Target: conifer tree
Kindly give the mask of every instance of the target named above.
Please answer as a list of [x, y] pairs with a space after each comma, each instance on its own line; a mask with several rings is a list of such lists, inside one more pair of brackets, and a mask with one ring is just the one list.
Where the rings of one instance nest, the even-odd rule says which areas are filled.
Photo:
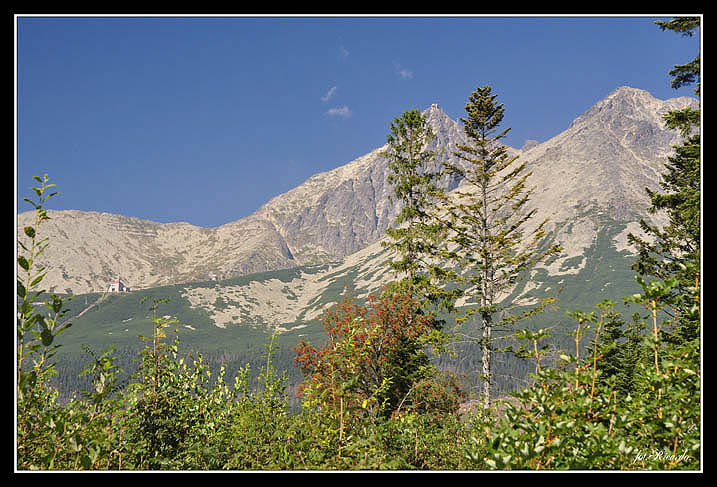
[[465, 314], [457, 319], [461, 323], [477, 312], [483, 336], [479, 340], [482, 353], [483, 401], [487, 408], [490, 403], [491, 383], [493, 379], [491, 357], [494, 350], [493, 327], [509, 325], [531, 312], [511, 316], [508, 312], [511, 304], [501, 302], [523, 273], [560, 251], [559, 245], [544, 246], [546, 219], [531, 229], [527, 229], [529, 220], [535, 216], [536, 209], [528, 209], [526, 205], [533, 190], [526, 185], [531, 172], [526, 171], [526, 164], [509, 155], [507, 148], [501, 141], [510, 129], [498, 131], [504, 115], [503, 104], [497, 102], [490, 86], [475, 89], [464, 108], [468, 116], [460, 119], [470, 144], [458, 145], [455, 154], [464, 164], [444, 163], [447, 171], [462, 178], [467, 186], [451, 193], [445, 199], [448, 211], [445, 221], [451, 232], [445, 254], [458, 270], [457, 278], [470, 303]]
[[[700, 284], [701, 198], [701, 144], [699, 131], [700, 109], [687, 108], [668, 112], [664, 117], [667, 128], [679, 130], [683, 138], [683, 144], [674, 147], [675, 153], [668, 160], [660, 183], [664, 193], [646, 189], [652, 203], [648, 210], [651, 215], [662, 211], [668, 216], [668, 224], [662, 227], [641, 220], [640, 225], [646, 238], [630, 234], [627, 239], [638, 249], [638, 258], [633, 267], [641, 276], [653, 276], [664, 281], [678, 279], [671, 296], [674, 300], [671, 313], [679, 322], [677, 332], [670, 338], [685, 341], [697, 338], [699, 323], [699, 308], [697, 300]], [[669, 72], [673, 76], [672, 87], [676, 89], [696, 82], [695, 95], [700, 96], [700, 55], [686, 65], [677, 65]], [[683, 17], [666, 22], [655, 22], [664, 30], [671, 30], [689, 37], [700, 25], [700, 18]]]
[[[673, 78], [671, 86], [676, 89], [689, 84], [696, 83], [695, 93], [699, 96], [700, 92], [700, 54], [693, 59], [693, 60], [686, 64], [682, 65], [675, 65], [673, 69], [669, 73]], [[696, 17], [678, 17], [666, 22], [660, 21], [655, 22], [663, 31], [668, 30], [678, 33], [685, 37], [692, 37], [697, 29], [700, 27], [700, 18]]]
[[401, 255], [399, 260], [391, 261], [390, 265], [396, 274], [405, 276], [392, 288], [402, 288], [412, 297], [419, 299], [424, 306], [432, 304], [440, 308], [450, 308], [450, 300], [438, 284], [444, 272], [435, 259], [446, 230], [434, 216], [436, 204], [442, 192], [438, 186], [440, 172], [434, 170], [436, 163], [436, 153], [427, 148], [435, 135], [424, 114], [415, 109], [405, 111], [391, 123], [391, 133], [387, 135], [388, 149], [384, 155], [388, 158], [390, 171], [387, 181], [393, 186], [394, 196], [389, 198], [392, 204], [401, 203], [401, 209], [392, 226], [385, 231], [391, 240], [383, 244]]
[[[597, 368], [600, 372], [597, 383], [614, 389], [617, 393], [616, 398], [622, 400], [635, 392], [635, 368], [639, 360], [648, 361], [647, 350], [642, 345], [642, 338], [644, 326], [638, 313], [634, 314], [632, 323], [626, 324], [621, 314], [614, 310], [614, 303], [603, 308], [602, 323], [602, 329], [597, 346]], [[590, 346], [587, 355], [592, 355], [594, 348]], [[612, 377], [615, 384], [607, 386]]]

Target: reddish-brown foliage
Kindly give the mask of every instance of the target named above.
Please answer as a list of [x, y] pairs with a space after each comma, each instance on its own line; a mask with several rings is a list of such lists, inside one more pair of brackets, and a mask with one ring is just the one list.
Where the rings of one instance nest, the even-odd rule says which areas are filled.
[[295, 362], [307, 378], [299, 390], [300, 394], [310, 394], [312, 399], [319, 400], [322, 405], [336, 405], [339, 400], [344, 408], [358, 407], [365, 408], [367, 403], [373, 404], [386, 403], [388, 408], [395, 407], [402, 401], [414, 382], [421, 378], [422, 367], [429, 363], [422, 346], [434, 325], [434, 316], [422, 313], [417, 302], [409, 296], [397, 294], [370, 297], [366, 306], [361, 306], [348, 299], [328, 311], [323, 317], [323, 324], [329, 337], [323, 347], [317, 348], [304, 340], [297, 345]]

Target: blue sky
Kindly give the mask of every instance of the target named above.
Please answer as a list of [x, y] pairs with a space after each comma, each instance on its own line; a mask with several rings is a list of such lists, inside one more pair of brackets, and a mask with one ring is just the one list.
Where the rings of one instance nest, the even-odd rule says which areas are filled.
[[519, 148], [528, 139], [544, 141], [566, 129], [571, 121], [620, 85], [644, 89], [661, 99], [693, 95], [692, 87], [672, 90], [668, 70], [697, 56], [700, 37], [687, 38], [658, 28], [653, 17], [298, 17], [286, 18], [270, 17], [153, 17], [17, 17], [16, 22], [17, 119], [16, 198], [18, 212], [32, 209], [22, 198], [30, 196], [33, 175], [48, 174], [61, 193], [48, 203], [48, 208], [111, 212], [159, 222], [183, 221], [210, 228], [250, 215], [271, 198], [300, 184], [312, 175], [341, 166], [385, 143], [391, 120], [410, 108], [426, 109], [435, 102], [454, 120], [462, 116], [467, 98], [477, 86], [491, 85], [506, 109], [503, 126], [512, 128], [505, 142]]

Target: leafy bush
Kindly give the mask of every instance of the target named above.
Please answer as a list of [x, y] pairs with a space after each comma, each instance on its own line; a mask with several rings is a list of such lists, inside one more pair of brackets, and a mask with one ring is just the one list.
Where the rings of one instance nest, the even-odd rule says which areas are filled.
[[518, 402], [508, 407], [505, 418], [482, 438], [474, 438], [475, 445], [469, 453], [474, 467], [494, 469], [641, 470], [700, 469], [700, 403], [699, 356], [697, 343], [676, 346], [649, 334], [643, 337], [641, 348], [655, 353], [645, 353], [637, 364], [623, 363], [618, 370], [630, 365], [636, 368], [635, 377], [628, 387], [618, 384], [619, 374], [605, 375], [615, 364], [606, 364], [598, 339], [607, 318], [615, 319], [609, 312], [610, 302], [598, 305], [602, 312], [599, 319], [594, 313], [571, 313], [578, 321], [576, 332], [576, 346], [580, 336], [579, 329], [592, 325], [595, 329], [591, 355], [581, 360], [569, 354], [562, 354], [563, 367], [538, 370], [534, 376], [535, 384], [514, 394]]
[[[392, 412], [412, 404], [424, 403], [424, 407], [433, 408], [446, 406], [436, 404], [436, 399], [421, 396], [428, 388], [439, 385], [432, 383], [435, 372], [424, 349], [432, 336], [433, 316], [420, 312], [420, 307], [414, 299], [404, 294], [387, 293], [379, 297], [370, 297], [368, 308], [357, 305], [348, 300], [325, 315], [323, 321], [329, 337], [323, 348], [318, 349], [303, 340], [296, 348], [297, 356], [296, 361], [306, 376], [302, 389], [307, 405], [325, 410], [329, 409], [357, 417], [370, 416], [388, 416]], [[457, 409], [455, 399], [450, 407]]]

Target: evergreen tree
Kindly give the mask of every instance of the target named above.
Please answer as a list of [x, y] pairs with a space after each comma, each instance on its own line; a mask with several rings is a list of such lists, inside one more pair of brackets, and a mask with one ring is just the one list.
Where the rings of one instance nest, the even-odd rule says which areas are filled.
[[606, 302], [608, 306], [601, 307], [601, 332], [599, 337], [588, 351], [587, 355], [592, 356], [595, 347], [597, 347], [597, 358], [596, 365], [599, 375], [596, 382], [598, 386], [603, 386], [617, 393], [616, 397], [622, 400], [636, 392], [635, 385], [635, 369], [638, 362], [649, 363], [648, 349], [642, 346], [644, 326], [640, 319], [639, 313], [634, 314], [632, 324], [626, 324], [621, 314], [614, 309], [614, 303]]
[[644, 323], [642, 323], [638, 312], [632, 315], [632, 322], [628, 324], [622, 333], [624, 339], [623, 343], [618, 352], [619, 362], [619, 369], [617, 372], [617, 389], [622, 398], [627, 397], [628, 393], [634, 396], [637, 391], [637, 382], [636, 369], [639, 362], [646, 363], [649, 359], [649, 349], [643, 346]]
[[392, 204], [401, 203], [401, 208], [392, 227], [385, 230], [391, 240], [383, 245], [401, 255], [399, 260], [391, 261], [390, 265], [394, 272], [405, 277], [389, 288], [402, 289], [410, 296], [419, 299], [424, 306], [432, 304], [449, 310], [451, 301], [437, 283], [445, 273], [437, 263], [436, 258], [446, 230], [433, 215], [441, 191], [438, 186], [440, 172], [432, 170], [436, 163], [436, 153], [427, 149], [428, 145], [436, 137], [425, 116], [417, 108], [405, 111], [391, 123], [391, 133], [387, 135], [388, 149], [384, 155], [388, 158], [390, 172], [387, 180], [393, 187], [394, 195], [389, 197]]
[[[700, 54], [693, 59], [693, 60], [686, 64], [682, 65], [675, 65], [673, 69], [669, 73], [673, 78], [671, 86], [676, 89], [686, 85], [696, 83], [695, 93], [699, 96], [700, 92]], [[654, 22], [664, 31], [669, 29], [686, 37], [692, 37], [697, 29], [701, 26], [699, 17], [678, 17], [666, 22], [660, 21]]]
[[510, 129], [498, 131], [504, 115], [504, 105], [497, 102], [490, 86], [478, 87], [470, 96], [466, 107], [467, 117], [461, 119], [470, 144], [459, 145], [454, 153], [464, 164], [444, 163], [447, 171], [462, 178], [467, 185], [464, 189], [455, 191], [445, 198], [448, 214], [445, 221], [451, 232], [444, 255], [459, 269], [457, 278], [467, 297], [474, 302], [457, 321], [461, 322], [478, 313], [483, 336], [480, 340], [482, 355], [483, 399], [485, 406], [489, 406], [492, 377], [491, 360], [494, 339], [492, 334], [494, 327], [513, 323], [521, 317], [505, 313], [499, 322], [495, 322], [495, 317], [508, 311], [511, 305], [501, 303], [506, 294], [516, 283], [521, 274], [560, 251], [559, 245], [543, 247], [542, 242], [547, 235], [544, 229], [547, 219], [528, 231], [527, 225], [537, 210], [525, 207], [534, 189], [526, 187], [529, 175], [524, 162], [517, 162], [518, 158], [509, 156], [506, 146], [500, 142]]
[[[625, 337], [624, 324], [620, 314], [616, 312], [612, 309], [608, 309], [604, 314], [603, 319], [603, 330], [601, 336], [601, 340], [599, 344], [598, 351], [600, 357], [597, 363], [598, 369], [602, 373], [598, 381], [604, 384], [609, 377], [617, 377], [623, 368], [622, 358], [623, 342]], [[588, 355], [592, 354], [591, 350]]]
[[[638, 258], [633, 267], [641, 276], [653, 276], [664, 281], [677, 279], [672, 296], [674, 301], [669, 312], [678, 322], [676, 333], [670, 339], [685, 341], [695, 339], [698, 335], [700, 314], [698, 298], [700, 285], [701, 199], [701, 144], [699, 132], [700, 110], [689, 107], [667, 113], [664, 117], [667, 128], [679, 130], [684, 139], [682, 144], [674, 147], [675, 153], [667, 162], [661, 183], [663, 194], [646, 188], [651, 201], [648, 213], [664, 212], [668, 218], [668, 224], [661, 228], [644, 220], [639, 221], [645, 237], [629, 235], [629, 241], [637, 247]], [[700, 55], [688, 64], [676, 66], [670, 73], [673, 77], [672, 86], [678, 88], [691, 83], [696, 83], [695, 94], [700, 95]], [[675, 18], [668, 22], [656, 22], [664, 30], [671, 30], [690, 37], [699, 26], [699, 18]]]

